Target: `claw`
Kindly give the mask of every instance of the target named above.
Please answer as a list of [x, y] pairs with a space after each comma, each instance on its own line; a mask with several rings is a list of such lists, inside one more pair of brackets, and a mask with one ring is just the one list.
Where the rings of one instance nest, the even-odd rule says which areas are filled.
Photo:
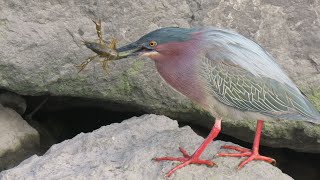
[[113, 38], [112, 39], [109, 45], [108, 44], [108, 48], [115, 50], [116, 50], [116, 45], [117, 47], [116, 43], [117, 45], [117, 39]]
[[211, 142], [219, 133], [221, 129], [221, 119], [216, 119], [216, 121], [211, 131], [208, 136], [194, 153], [195, 154], [189, 155], [187, 152], [187, 151], [180, 147], [179, 149], [183, 156], [184, 157], [163, 157], [153, 158], [153, 160], [158, 161], [178, 161], [182, 163], [180, 164], [169, 171], [166, 175], [167, 177], [171, 176], [174, 172], [188, 165], [193, 164], [203, 164], [208, 166], [210, 167], [215, 166], [217, 165], [213, 162], [209, 160], [204, 160], [200, 159], [200, 156], [205, 149]]
[[91, 61], [95, 59], [98, 55], [94, 56], [88, 58], [83, 62], [80, 64], [75, 66], [79, 69], [78, 73], [80, 73]]
[[99, 38], [99, 40], [100, 44], [104, 45], [105, 44], [102, 37], [102, 33], [101, 28], [102, 30], [101, 25], [101, 19], [98, 19], [98, 21], [91, 20], [95, 23], [96, 27], [96, 31]]
[[239, 164], [238, 168], [237, 168], [238, 170], [245, 166], [246, 164], [254, 160], [259, 160], [267, 162], [271, 164], [275, 164], [276, 161], [270, 157], [262, 156], [258, 153], [248, 149], [235, 146], [223, 146], [222, 148], [226, 149], [230, 149], [235, 150], [241, 152], [239, 153], [221, 153], [217, 154], [217, 156], [224, 157], [249, 157], [243, 161]]
[[191, 164], [203, 164], [209, 166], [207, 167], [217, 166], [215, 163], [209, 160], [203, 160], [198, 158], [193, 155], [189, 155], [183, 148], [179, 147], [180, 152], [183, 154], [183, 157], [162, 157], [154, 158], [151, 160], [158, 161], [177, 161], [181, 162], [181, 164], [175, 167], [169, 171], [166, 175], [168, 177], [170, 177], [176, 170], [181, 169], [181, 168]]
[[261, 156], [259, 153], [259, 147], [262, 129], [263, 127], [263, 120], [258, 120], [257, 123], [256, 132], [252, 149], [251, 150], [249, 149], [236, 146], [229, 146], [231, 145], [222, 146], [222, 148], [226, 149], [230, 149], [240, 152], [238, 153], [221, 153], [217, 154], [217, 156], [226, 157], [249, 157], [243, 161], [239, 164], [238, 169], [240, 169], [246, 165], [248, 163], [254, 160], [259, 160], [267, 162], [275, 165], [276, 161], [272, 158], [264, 156]]
[[98, 56], [101, 58], [105, 58], [103, 59], [105, 60], [101, 61], [103, 70], [106, 72], [108, 72], [108, 61], [114, 60], [118, 58], [118, 53], [116, 49], [117, 45], [117, 40], [114, 38], [113, 38], [108, 46], [106, 46], [105, 42], [102, 37], [101, 19], [96, 20], [98, 21], [92, 20], [95, 23], [96, 27], [96, 31], [99, 38], [99, 43], [94, 42], [90, 42], [83, 40], [81, 41], [86, 47], [90, 49], [98, 55], [91, 57], [88, 58], [83, 62], [79, 65], [77, 65], [75, 66], [79, 68], [78, 74], [79, 73], [92, 61]]

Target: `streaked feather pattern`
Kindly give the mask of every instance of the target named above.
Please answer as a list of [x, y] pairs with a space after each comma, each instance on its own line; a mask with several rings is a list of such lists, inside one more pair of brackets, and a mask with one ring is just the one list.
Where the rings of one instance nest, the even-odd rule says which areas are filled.
[[[261, 114], [277, 118], [285, 119], [304, 120], [320, 124], [320, 115], [316, 108], [310, 103], [293, 82], [282, 70], [275, 61], [271, 55], [256, 43], [239, 34], [234, 32], [213, 27], [199, 28], [179, 28], [169, 27], [156, 30], [147, 34], [134, 43], [118, 49], [119, 51], [129, 49], [134, 47], [144, 51], [155, 51], [157, 55], [149, 56], [155, 61], [158, 71], [163, 78], [171, 87], [192, 100], [215, 116], [230, 115], [232, 118], [239, 115], [239, 119], [250, 118], [255, 118]], [[154, 47], [148, 46], [151, 40], [155, 41], [159, 44]]]
[[208, 55], [210, 59], [215, 60], [220, 60], [227, 61], [228, 63], [237, 65], [248, 71], [252, 74], [256, 76], [262, 76], [271, 78], [288, 85], [297, 90], [299, 89], [296, 86], [286, 74], [282, 70], [274, 60], [272, 56], [266, 51], [256, 43], [252, 41], [237, 33], [228, 30], [224, 30], [213, 27], [202, 29], [202, 33], [206, 36], [202, 38], [201, 36], [204, 47], [212, 50]]
[[204, 31], [204, 42], [202, 46], [202, 52], [200, 56], [201, 75], [207, 82], [207, 88], [213, 96], [221, 102], [227, 105], [243, 111], [259, 112], [272, 117], [279, 118], [301, 120], [306, 120], [319, 123], [320, 119], [319, 113], [308, 100], [304, 97], [296, 86], [274, 61], [270, 55], [258, 45], [252, 41], [236, 33], [219, 29], [209, 28]]

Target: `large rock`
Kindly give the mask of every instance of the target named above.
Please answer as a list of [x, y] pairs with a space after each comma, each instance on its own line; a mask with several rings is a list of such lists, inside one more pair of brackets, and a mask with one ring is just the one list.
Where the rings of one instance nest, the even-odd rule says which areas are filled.
[[[52, 146], [47, 153], [40, 157], [35, 155], [24, 161], [18, 166], [12, 169], [5, 171], [0, 174], [0, 179], [5, 180], [26, 179], [90, 179], [126, 179], [130, 180], [143, 179], [166, 179], [164, 176], [167, 171], [174, 167], [178, 163], [168, 162], [155, 162], [150, 159], [156, 156], [163, 156], [167, 155], [180, 156], [178, 149], [179, 146], [185, 147], [189, 152], [194, 151], [197, 146], [203, 141], [203, 138], [195, 134], [190, 127], [179, 128], [177, 122], [170, 119], [164, 116], [148, 115], [139, 117], [135, 117], [118, 124], [118, 123], [103, 127], [91, 133], [80, 134], [70, 140]], [[260, 162], [256, 161], [249, 164], [239, 171], [235, 170], [241, 159], [236, 158], [212, 158], [219, 150], [221, 145], [232, 144], [220, 141], [213, 141], [205, 152], [201, 157], [214, 160], [219, 166], [210, 168], [205, 166], [191, 165], [179, 170], [174, 174], [172, 179], [222, 179], [226, 180], [241, 179], [263, 179], [267, 180], [274, 179], [279, 179], [283, 180], [292, 178], [282, 172], [274, 166], [264, 162]]]
[[[166, 85], [157, 74], [152, 61], [147, 59], [126, 59], [110, 63], [110, 74], [106, 75], [99, 64], [93, 62], [79, 75], [74, 65], [79, 64], [93, 53], [81, 44], [82, 37], [87, 40], [93, 40], [97, 39], [94, 25], [91, 20], [101, 17], [106, 39], [111, 39], [111, 35], [117, 37], [122, 45], [131, 42], [150, 31], [165, 26], [179, 26], [184, 27], [208, 25], [222, 26], [233, 29], [258, 42], [267, 49], [290, 76], [315, 104], [320, 110], [320, 75], [318, 68], [320, 61], [320, 34], [319, 1], [282, 1], [274, 0], [262, 1], [258, 0], [224, 1], [189, 1], [159, 0], [151, 2], [149, 0], [133, 1], [128, 0], [120, 1], [115, 0], [91, 2], [79, 1], [56, 1], [52, 0], [38, 2], [13, 0], [0, 2], [0, 87], [25, 95], [37, 95], [50, 94], [56, 96], [69, 96], [99, 99], [109, 103], [109, 108], [120, 108], [127, 107], [146, 112], [150, 112], [162, 114], [187, 122], [201, 125], [210, 128], [213, 122], [212, 118], [196, 106]], [[266, 123], [262, 144], [277, 147], [288, 147], [299, 151], [314, 152], [320, 152], [320, 127], [308, 123], [283, 121], [275, 123]], [[223, 132], [246, 141], [251, 141], [255, 130], [255, 120], [238, 122], [234, 120], [225, 119]], [[116, 101], [117, 106], [113, 105]]]
[[4, 108], [0, 103], [0, 171], [6, 169], [10, 168], [16, 165], [23, 160], [32, 155], [36, 153], [39, 147], [40, 139], [38, 132], [33, 128], [24, 120], [21, 117], [18, 113], [13, 110], [9, 108]]
[[26, 100], [22, 97], [14, 93], [8, 92], [3, 92], [3, 94], [0, 90], [0, 103], [2, 106], [10, 108], [14, 110], [21, 115], [23, 115], [25, 112], [27, 107]]

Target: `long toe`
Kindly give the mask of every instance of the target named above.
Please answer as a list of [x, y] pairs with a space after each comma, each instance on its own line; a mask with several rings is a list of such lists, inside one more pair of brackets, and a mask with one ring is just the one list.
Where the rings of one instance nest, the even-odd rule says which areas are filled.
[[174, 172], [190, 164], [197, 164], [202, 165], [200, 164], [206, 165], [210, 167], [217, 165], [213, 162], [209, 160], [202, 160], [198, 158], [196, 158], [192, 155], [191, 157], [183, 148], [179, 148], [180, 151], [183, 155], [183, 157], [161, 157], [153, 158], [153, 160], [158, 161], [178, 161], [182, 163], [178, 165], [171, 169], [166, 175], [167, 177], [171, 176]]
[[224, 146], [220, 147], [222, 148], [227, 149], [237, 150], [235, 151], [244, 152], [248, 152], [251, 150], [249, 149], [237, 146], [227, 145]]
[[184, 157], [177, 157], [179, 158], [173, 157], [167, 157], [153, 158], [153, 160], [160, 161], [168, 160], [169, 161], [177, 161], [182, 162], [181, 164], [175, 167], [168, 172], [166, 176], [168, 177], [172, 175], [175, 171], [184, 167], [190, 164], [203, 164], [208, 166], [212, 166], [216, 165], [215, 163], [209, 160], [203, 160], [199, 159], [199, 158], [208, 145], [211, 143], [214, 138], [216, 138], [219, 133], [221, 129], [221, 119], [216, 119], [215, 123], [212, 129], [207, 137], [193, 154], [193, 155], [190, 156], [187, 152], [187, 151], [180, 147], [179, 149], [183, 156]]
[[246, 157], [251, 155], [252, 153], [250, 149], [239, 147], [240, 146], [225, 145], [220, 148], [234, 150], [240, 152], [238, 153], [219, 153], [215, 156], [230, 157]]
[[267, 162], [271, 164], [274, 164], [275, 166], [276, 161], [272, 158], [264, 156], [258, 155], [260, 154], [253, 154], [239, 164], [238, 169], [240, 169], [246, 165], [248, 163], [254, 160], [258, 160]]
[[261, 156], [258, 152], [254, 153], [250, 150], [249, 149], [236, 146], [222, 146], [222, 148], [226, 149], [230, 149], [240, 152], [238, 153], [219, 153], [215, 156], [226, 157], [248, 157], [248, 158], [244, 160], [239, 164], [238, 169], [240, 169], [250, 162], [254, 160], [258, 160], [267, 162], [273, 164], [275, 164], [276, 161], [272, 158], [264, 156]]

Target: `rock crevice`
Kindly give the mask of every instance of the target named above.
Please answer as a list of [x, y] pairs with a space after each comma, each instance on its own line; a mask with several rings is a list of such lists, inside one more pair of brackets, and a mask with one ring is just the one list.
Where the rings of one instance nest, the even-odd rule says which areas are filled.
[[[18, 166], [14, 168], [0, 173], [0, 179], [4, 180], [27, 179], [116, 179], [166, 179], [163, 175], [177, 164], [170, 162], [155, 162], [151, 160], [153, 157], [170, 155], [171, 156], [181, 156], [178, 147], [181, 146], [190, 152], [194, 151], [203, 140], [203, 138], [195, 134], [190, 127], [179, 128], [178, 123], [164, 116], [148, 115], [144, 115], [140, 117], [134, 117], [121, 123], [115, 123], [101, 128], [90, 133], [82, 133], [71, 139], [62, 142], [53, 146], [42, 156], [35, 155], [24, 161]], [[275, 167], [265, 162], [253, 162], [246, 166], [240, 171], [235, 170], [241, 159], [236, 158], [213, 158], [213, 155], [220, 151], [220, 146], [233, 144], [221, 141], [213, 141], [201, 157], [215, 161], [220, 166], [210, 168], [206, 166], [191, 165], [179, 170], [173, 175], [172, 179], [223, 179], [227, 180], [242, 179], [254, 180], [259, 179], [263, 180], [276, 179], [293, 179]]]

